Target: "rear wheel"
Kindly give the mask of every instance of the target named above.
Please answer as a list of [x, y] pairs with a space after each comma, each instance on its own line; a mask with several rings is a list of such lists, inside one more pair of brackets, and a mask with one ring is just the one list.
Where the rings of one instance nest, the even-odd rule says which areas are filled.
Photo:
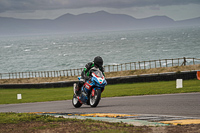
[[90, 106], [92, 107], [96, 107], [98, 104], [101, 98], [101, 90], [100, 89], [96, 89], [93, 97], [91, 92], [90, 97], [89, 101], [90, 99]]
[[78, 108], [82, 106], [82, 104], [81, 104], [76, 96], [77, 95], [73, 95], [72, 103], [75, 108]]

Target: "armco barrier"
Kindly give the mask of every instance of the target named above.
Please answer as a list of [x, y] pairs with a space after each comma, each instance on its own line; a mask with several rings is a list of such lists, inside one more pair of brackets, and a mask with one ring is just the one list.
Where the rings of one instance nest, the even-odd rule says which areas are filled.
[[129, 83], [146, 82], [163, 81], [170, 81], [178, 79], [188, 80], [189, 79], [195, 79], [196, 77], [196, 72], [198, 71], [186, 71], [177, 73], [173, 72], [165, 73], [156, 74], [152, 74], [138, 75], [132, 76], [120, 77], [108, 78], [107, 80], [108, 84], [125, 83]]
[[[151, 74], [128, 76], [120, 77], [106, 78], [108, 84], [112, 84], [127, 83], [147, 82], [162, 81], [170, 81], [178, 79], [188, 80], [189, 79], [195, 79], [196, 77], [197, 71], [184, 71], [182, 72], [171, 72], [167, 73]], [[2, 84], [1, 83], [0, 88], [48, 88], [65, 87], [72, 87], [75, 82], [78, 82], [76, 81], [65, 81], [61, 82], [47, 83], [29, 84]]]

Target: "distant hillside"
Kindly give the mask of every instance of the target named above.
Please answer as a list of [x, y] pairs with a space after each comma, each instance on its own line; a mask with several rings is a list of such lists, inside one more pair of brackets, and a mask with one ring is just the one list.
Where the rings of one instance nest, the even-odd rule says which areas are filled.
[[90, 13], [86, 13], [78, 15], [66, 14], [59, 17], [53, 20], [47, 19], [18, 19], [12, 18], [0, 17], [0, 35], [24, 34], [28, 34], [49, 33], [61, 33], [80, 32], [103, 31], [129, 30], [139, 29], [144, 28], [153, 28], [183, 26], [200, 25], [200, 17], [198, 18], [191, 19], [180, 21], [175, 21], [172, 19], [166, 16], [155, 16], [141, 19], [137, 19], [131, 16], [122, 14], [111, 14], [107, 12], [103, 11], [98, 11], [100, 12]]
[[200, 17], [196, 18], [190, 19], [179, 21], [177, 21], [178, 24], [185, 25], [200, 25]]

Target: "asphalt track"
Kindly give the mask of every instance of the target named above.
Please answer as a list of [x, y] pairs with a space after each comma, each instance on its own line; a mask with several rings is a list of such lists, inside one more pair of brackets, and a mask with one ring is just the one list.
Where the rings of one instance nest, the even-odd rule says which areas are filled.
[[170, 94], [156, 95], [134, 96], [119, 97], [107, 98], [102, 98], [99, 104], [96, 108], [92, 108], [88, 105], [84, 105], [80, 108], [74, 108], [71, 102], [71, 100], [57, 101], [45, 102], [29, 103], [15, 104], [6, 104], [0, 105], [0, 112], [54, 112], [77, 113], [115, 113], [138, 114], [142, 114], [165, 115], [179, 116], [192, 117], [199, 117], [200, 119], [200, 93], [183, 93], [179, 94]]

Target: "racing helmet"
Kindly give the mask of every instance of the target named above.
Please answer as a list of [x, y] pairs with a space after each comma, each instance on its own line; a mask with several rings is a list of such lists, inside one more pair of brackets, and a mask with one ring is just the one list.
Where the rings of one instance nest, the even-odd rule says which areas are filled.
[[103, 63], [103, 59], [99, 56], [98, 56], [94, 58], [94, 65], [96, 65], [98, 67], [102, 67]]

